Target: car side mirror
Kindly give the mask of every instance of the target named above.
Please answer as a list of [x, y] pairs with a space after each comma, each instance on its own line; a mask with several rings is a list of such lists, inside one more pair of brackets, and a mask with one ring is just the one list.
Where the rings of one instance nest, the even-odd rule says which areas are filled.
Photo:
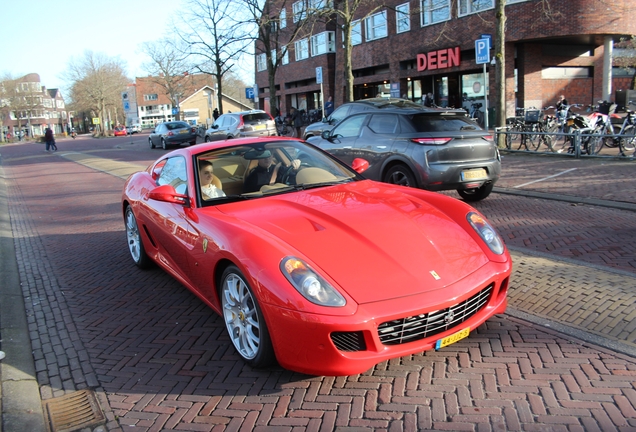
[[188, 204], [188, 196], [183, 194], [178, 194], [173, 186], [169, 185], [162, 185], [150, 191], [147, 196], [149, 200], [150, 199], [158, 201], [176, 204], [184, 205]]
[[331, 130], [323, 130], [321, 133], [321, 138], [326, 140], [331, 141], [332, 137], [331, 136]]
[[218, 129], [219, 127], [219, 125], [217, 124], [213, 124], [212, 127], [212, 129]]
[[369, 162], [366, 160], [362, 158], [355, 158], [353, 161], [351, 166], [355, 172], [356, 171], [359, 175], [365, 171], [369, 168]]

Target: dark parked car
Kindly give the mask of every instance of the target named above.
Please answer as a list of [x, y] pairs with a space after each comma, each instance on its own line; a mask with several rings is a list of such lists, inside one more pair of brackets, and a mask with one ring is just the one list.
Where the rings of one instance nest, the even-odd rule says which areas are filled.
[[491, 192], [501, 173], [501, 158], [492, 136], [469, 118], [463, 110], [416, 107], [395, 107], [353, 114], [340, 121], [333, 129], [324, 131], [320, 137], [309, 137], [309, 142], [331, 153], [351, 165], [354, 159], [364, 159], [370, 164], [363, 175], [371, 179], [435, 191], [446, 190], [455, 190], [467, 201], [476, 201], [486, 198]]
[[161, 147], [165, 149], [171, 146], [177, 146], [183, 143], [188, 143], [192, 145], [196, 144], [197, 134], [197, 128], [182, 121], [171, 121], [158, 124], [149, 136], [149, 142], [150, 148]]
[[334, 110], [331, 115], [318, 122], [308, 125], [305, 129], [303, 134], [304, 140], [312, 136], [320, 136], [323, 131], [332, 129], [339, 121], [346, 117], [355, 113], [372, 110], [395, 107], [420, 107], [420, 105], [407, 99], [395, 98], [374, 98], [364, 99], [352, 102], [345, 103]]
[[259, 110], [254, 110], [250, 111], [222, 114], [205, 133], [205, 142], [243, 137], [276, 136], [277, 132], [274, 120], [269, 113]]

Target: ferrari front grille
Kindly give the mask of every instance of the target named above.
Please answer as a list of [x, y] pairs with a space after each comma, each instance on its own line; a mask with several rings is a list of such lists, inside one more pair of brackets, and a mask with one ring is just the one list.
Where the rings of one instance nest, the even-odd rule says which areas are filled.
[[331, 338], [337, 349], [341, 351], [349, 352], [362, 351], [366, 350], [366, 344], [362, 332], [335, 332], [331, 334]]
[[468, 299], [448, 308], [427, 313], [386, 322], [381, 324], [378, 328], [379, 337], [381, 342], [386, 345], [396, 345], [415, 341], [430, 337], [445, 331], [459, 325], [467, 320], [479, 311], [487, 304], [495, 284], [490, 285]]

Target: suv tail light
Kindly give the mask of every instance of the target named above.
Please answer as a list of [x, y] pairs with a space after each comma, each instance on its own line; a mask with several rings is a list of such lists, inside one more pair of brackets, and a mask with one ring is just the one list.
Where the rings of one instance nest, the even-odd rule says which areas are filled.
[[412, 138], [411, 141], [417, 143], [417, 144], [432, 145], [443, 145], [447, 143], [453, 139], [451, 138]]
[[493, 140], [493, 136], [491, 135], [485, 135], [487, 136], [483, 136], [482, 139], [489, 141], [492, 141]]
[[245, 126], [242, 115], [240, 116], [239, 117], [239, 123], [237, 127], [238, 130], [240, 131], [244, 131], [244, 126]]
[[171, 131], [170, 131], [165, 135], [170, 136], [174, 136], [174, 133]]

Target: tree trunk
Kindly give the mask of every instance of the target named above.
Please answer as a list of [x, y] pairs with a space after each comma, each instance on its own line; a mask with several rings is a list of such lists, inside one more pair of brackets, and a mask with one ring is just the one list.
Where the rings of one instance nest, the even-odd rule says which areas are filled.
[[[496, 0], [495, 6], [496, 14], [495, 57], [496, 61], [495, 70], [495, 86], [497, 90], [496, 111], [496, 128], [502, 128], [505, 126], [506, 114], [506, 77], [505, 44], [505, 26], [506, 22], [505, 7], [506, 0]], [[499, 133], [497, 144], [499, 148], [505, 148], [505, 135]]]

